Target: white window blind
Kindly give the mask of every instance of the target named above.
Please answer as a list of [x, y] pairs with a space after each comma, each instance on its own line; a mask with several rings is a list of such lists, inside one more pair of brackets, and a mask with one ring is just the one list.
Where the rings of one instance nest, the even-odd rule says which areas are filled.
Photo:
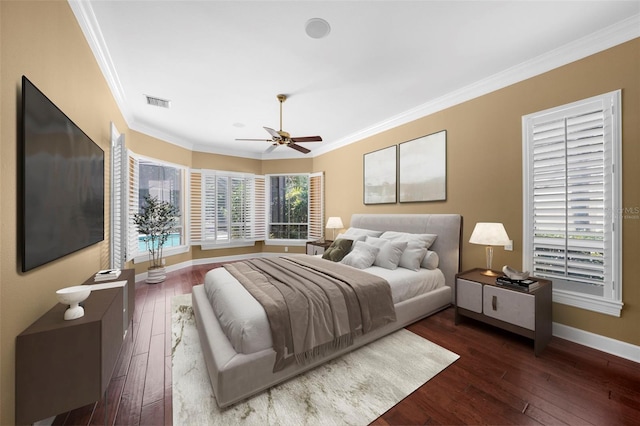
[[192, 170], [190, 174], [190, 244], [199, 243], [203, 240], [203, 203], [202, 198], [203, 194], [202, 187], [202, 172]]
[[308, 203], [309, 207], [309, 240], [317, 240], [322, 238], [324, 231], [324, 184], [324, 177], [322, 172], [310, 174], [309, 185], [309, 199]]
[[[621, 297], [619, 236], [621, 225], [617, 219], [620, 196], [619, 166], [615, 166], [619, 151], [619, 91], [523, 117], [524, 165], [524, 266], [535, 275], [553, 280], [555, 293], [574, 299], [581, 294], [620, 302]], [[567, 301], [560, 296], [555, 301]]]
[[133, 153], [129, 152], [128, 161], [128, 174], [129, 178], [128, 185], [128, 214], [127, 227], [128, 231], [127, 252], [126, 257], [127, 261], [131, 260], [141, 253], [139, 253], [139, 245], [137, 228], [133, 221], [135, 215], [139, 210], [139, 185], [138, 166], [139, 160], [135, 157]]
[[252, 202], [253, 221], [254, 225], [252, 229], [252, 239], [256, 241], [264, 241], [266, 238], [266, 193], [265, 176], [254, 176], [252, 189], [253, 193], [250, 198]]
[[127, 170], [128, 162], [127, 151], [125, 145], [125, 136], [118, 133], [112, 124], [111, 169], [111, 239], [110, 268], [123, 268], [126, 257], [127, 236], [126, 232], [127, 228], [127, 207], [128, 203], [127, 192]]
[[206, 246], [240, 244], [264, 239], [264, 177], [211, 170], [192, 170], [191, 175], [191, 244]]

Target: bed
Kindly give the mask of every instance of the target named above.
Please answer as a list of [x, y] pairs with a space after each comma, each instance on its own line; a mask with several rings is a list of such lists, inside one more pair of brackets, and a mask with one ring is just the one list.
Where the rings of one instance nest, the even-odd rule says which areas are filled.
[[[355, 349], [449, 306], [454, 301], [453, 288], [455, 274], [459, 272], [460, 256], [461, 216], [456, 214], [353, 214], [350, 224], [351, 228], [379, 231], [395, 231], [401, 233], [438, 235], [428, 250], [437, 253], [438, 265], [434, 271], [419, 266], [418, 271], [409, 271], [399, 267], [394, 271], [374, 266], [363, 271], [382, 277], [390, 283], [411, 281], [410, 276], [422, 274], [435, 283], [418, 290], [410, 284], [391, 289], [395, 320], [353, 338], [352, 344], [324, 353], [302, 364], [292, 363], [275, 369], [277, 355], [263, 308], [260, 315], [254, 313], [257, 302], [238, 281], [223, 268], [217, 268], [206, 273], [205, 284], [194, 286], [192, 296], [193, 306], [202, 349], [210, 380], [218, 406], [223, 407], [231, 405], [338, 356]], [[305, 255], [283, 259], [303, 263], [331, 262]], [[254, 320], [249, 327], [243, 315], [265, 317], [259, 320]], [[226, 305], [236, 305], [235, 310]]]

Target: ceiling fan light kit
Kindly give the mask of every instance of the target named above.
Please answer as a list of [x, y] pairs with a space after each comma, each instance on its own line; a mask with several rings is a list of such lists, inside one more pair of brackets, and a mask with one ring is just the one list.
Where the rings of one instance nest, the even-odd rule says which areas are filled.
[[236, 141], [264, 141], [272, 143], [272, 146], [267, 149], [264, 153], [268, 153], [272, 151], [279, 145], [285, 145], [306, 155], [310, 150], [295, 143], [297, 142], [321, 142], [322, 138], [319, 136], [291, 137], [289, 133], [282, 130], [282, 104], [287, 98], [287, 96], [283, 94], [278, 94], [276, 97], [280, 104], [280, 130], [277, 131], [268, 127], [262, 127], [273, 137], [270, 139], [236, 139]]

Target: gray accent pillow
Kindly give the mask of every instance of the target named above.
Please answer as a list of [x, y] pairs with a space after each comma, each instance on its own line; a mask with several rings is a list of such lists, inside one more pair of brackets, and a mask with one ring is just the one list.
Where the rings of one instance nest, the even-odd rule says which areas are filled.
[[336, 262], [340, 261], [348, 254], [352, 247], [353, 241], [349, 239], [343, 239], [339, 238], [334, 240], [330, 246], [323, 252], [322, 258]]
[[352, 250], [342, 259], [341, 263], [360, 269], [364, 269], [372, 266], [380, 249], [377, 247], [367, 244], [362, 241], [356, 241], [353, 246]]
[[424, 258], [421, 263], [421, 267], [427, 269], [434, 270], [432, 269], [437, 269], [439, 265], [439, 256], [436, 252], [429, 250], [427, 250], [427, 252]]
[[381, 248], [375, 259], [374, 265], [393, 270], [397, 268], [401, 257], [408, 244], [407, 242], [395, 242], [385, 239], [368, 236], [365, 243]]

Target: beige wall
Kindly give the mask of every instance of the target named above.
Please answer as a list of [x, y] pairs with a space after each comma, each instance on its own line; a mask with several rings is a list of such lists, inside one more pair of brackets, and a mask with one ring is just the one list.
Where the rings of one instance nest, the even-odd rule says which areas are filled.
[[[196, 168], [209, 168], [262, 174], [325, 171], [326, 216], [340, 215], [347, 226], [353, 212], [373, 213], [456, 212], [464, 216], [463, 269], [482, 265], [484, 258], [483, 248], [466, 243], [475, 221], [503, 221], [515, 244], [515, 252], [496, 251], [495, 264], [521, 265], [522, 241], [521, 140], [520, 119], [522, 115], [616, 89], [623, 88], [624, 130], [624, 207], [640, 206], [640, 196], [636, 188], [640, 172], [635, 166], [640, 159], [638, 119], [640, 108], [639, 57], [640, 41], [636, 40], [570, 65], [413, 122], [316, 158], [264, 161], [193, 152], [128, 129], [68, 4], [62, 1], [0, 1], [0, 376], [0, 424], [12, 424], [14, 416], [14, 372], [15, 336], [56, 303], [54, 290], [82, 282], [97, 270], [108, 265], [108, 227], [103, 242], [25, 274], [19, 272], [17, 249], [17, 125], [21, 75], [26, 75], [106, 151], [109, 165], [110, 121], [126, 135], [128, 147], [139, 154]], [[447, 200], [442, 202], [368, 206], [362, 205], [362, 154], [443, 129], [447, 131]], [[634, 344], [640, 344], [640, 338], [635, 327], [640, 321], [640, 287], [633, 282], [640, 268], [633, 255], [639, 250], [640, 219], [624, 221], [624, 311], [620, 319], [559, 305], [554, 306], [554, 321]], [[196, 247], [187, 253], [167, 259], [169, 265], [189, 260], [266, 251], [282, 251], [282, 247], [260, 245], [250, 248], [203, 251]], [[107, 183], [105, 214], [109, 213], [109, 189]], [[145, 264], [136, 265], [138, 274], [146, 269]]]
[[[484, 248], [467, 243], [476, 221], [502, 221], [514, 244], [514, 252], [508, 252], [499, 248], [494, 251], [494, 268], [506, 264], [522, 268], [522, 140], [521, 117], [527, 114], [619, 89], [623, 90], [623, 206], [632, 209], [640, 206], [640, 192], [637, 187], [640, 180], [640, 143], [640, 38], [544, 74], [420, 119], [315, 158], [313, 168], [317, 171], [324, 170], [326, 175], [325, 210], [327, 216], [341, 216], [346, 227], [352, 213], [460, 213], [463, 217], [462, 269], [484, 266]], [[447, 130], [447, 200], [441, 202], [376, 205], [364, 205], [362, 201], [363, 154], [441, 130]], [[553, 318], [556, 322], [636, 345], [640, 345], [640, 286], [636, 277], [640, 275], [640, 263], [636, 260], [640, 247], [640, 220], [637, 216], [623, 220], [623, 300], [625, 304], [621, 319], [554, 303]]]
[[[17, 143], [18, 110], [21, 90], [21, 75], [25, 75], [39, 88], [106, 152], [105, 164], [109, 165], [110, 122], [114, 122], [121, 131], [125, 132], [127, 127], [84, 37], [67, 3], [62, 1], [34, 2], [1, 1], [0, 6], [0, 111], [0, 160], [1, 228], [0, 261], [0, 377], [0, 424], [12, 424], [14, 416], [14, 369], [15, 339], [17, 335], [56, 303], [55, 290], [82, 282], [100, 268], [108, 266], [108, 227], [105, 233], [105, 241], [26, 273], [21, 273], [17, 253]], [[108, 224], [109, 200], [108, 187], [105, 187], [105, 211]]]

